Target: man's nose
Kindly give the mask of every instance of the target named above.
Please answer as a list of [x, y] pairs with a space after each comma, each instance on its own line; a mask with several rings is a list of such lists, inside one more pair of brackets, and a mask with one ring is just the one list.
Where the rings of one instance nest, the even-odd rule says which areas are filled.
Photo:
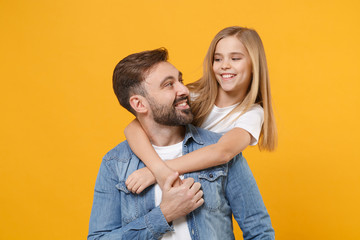
[[188, 96], [189, 95], [189, 91], [187, 87], [181, 83], [179, 81], [177, 84], [177, 95], [180, 95], [178, 96], [184, 95]]

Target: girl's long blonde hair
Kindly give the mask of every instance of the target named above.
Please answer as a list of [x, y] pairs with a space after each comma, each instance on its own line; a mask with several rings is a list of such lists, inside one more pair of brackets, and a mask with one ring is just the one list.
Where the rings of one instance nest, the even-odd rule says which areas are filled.
[[189, 89], [197, 96], [194, 100], [191, 105], [194, 115], [194, 119], [193, 123], [198, 126], [202, 124], [213, 108], [217, 96], [219, 85], [214, 74], [213, 69], [214, 52], [217, 44], [221, 39], [232, 36], [237, 37], [247, 50], [250, 56], [252, 63], [252, 79], [247, 94], [244, 99], [227, 117], [232, 114], [239, 111], [246, 112], [255, 104], [261, 105], [264, 110], [264, 121], [260, 135], [259, 146], [260, 150], [265, 150], [272, 151], [276, 148], [277, 142], [277, 130], [272, 105], [270, 87], [267, 64], [264, 48], [261, 39], [255, 30], [242, 27], [233, 26], [223, 29], [213, 39], [207, 52], [203, 65], [203, 77], [197, 81], [188, 85]]

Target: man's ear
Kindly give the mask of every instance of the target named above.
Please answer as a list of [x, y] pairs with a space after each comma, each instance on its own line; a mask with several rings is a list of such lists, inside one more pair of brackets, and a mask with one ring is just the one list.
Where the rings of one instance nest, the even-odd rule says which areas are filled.
[[131, 106], [135, 111], [135, 112], [140, 113], [146, 113], [148, 110], [147, 106], [148, 106], [146, 98], [140, 95], [134, 95], [130, 97], [129, 102]]

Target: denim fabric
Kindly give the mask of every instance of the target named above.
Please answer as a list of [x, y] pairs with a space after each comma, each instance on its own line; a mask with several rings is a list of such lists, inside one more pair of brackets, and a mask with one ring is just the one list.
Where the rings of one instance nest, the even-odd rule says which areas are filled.
[[[274, 239], [274, 233], [269, 216], [253, 176], [245, 159], [240, 154], [226, 164], [196, 172], [185, 174], [184, 178], [191, 177], [201, 183], [205, 202], [202, 206], [186, 216], [190, 233], [193, 240], [221, 240], [234, 239], [232, 221], [232, 213], [242, 230], [244, 239]], [[88, 239], [122, 239], [127, 240], [160, 239], [165, 232], [174, 230], [166, 221], [159, 207], [155, 207], [154, 194], [154, 186], [149, 187], [139, 195], [133, 194], [127, 190], [125, 183], [128, 176], [137, 169], [144, 167], [144, 165], [131, 150], [126, 141], [121, 143], [105, 155], [101, 164], [96, 183], [92, 210], [90, 219]], [[183, 143], [183, 154], [189, 153], [207, 145], [216, 143], [221, 136], [217, 134], [191, 125], [187, 125], [185, 137]]]

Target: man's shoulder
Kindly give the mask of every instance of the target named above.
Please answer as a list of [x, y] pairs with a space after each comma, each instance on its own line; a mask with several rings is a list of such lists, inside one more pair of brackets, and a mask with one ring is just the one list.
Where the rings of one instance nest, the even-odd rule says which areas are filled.
[[217, 143], [219, 139], [220, 139], [222, 135], [205, 129], [200, 127], [196, 127], [190, 124], [188, 126], [190, 131], [191, 131], [195, 139], [198, 138], [207, 145]]
[[124, 141], [120, 143], [112, 149], [106, 153], [103, 159], [105, 160], [103, 161], [109, 161], [114, 160], [127, 162], [131, 157], [132, 156], [132, 152], [130, 147], [127, 141]]

